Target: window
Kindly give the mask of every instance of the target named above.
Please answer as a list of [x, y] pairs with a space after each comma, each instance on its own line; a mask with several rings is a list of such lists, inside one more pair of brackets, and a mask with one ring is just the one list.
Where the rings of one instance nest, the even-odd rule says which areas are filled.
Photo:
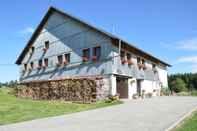
[[33, 55], [35, 48], [35, 47], [31, 47], [31, 52]]
[[70, 53], [64, 55], [65, 59], [64, 64], [66, 64], [70, 63]]
[[58, 63], [60, 66], [63, 62], [63, 57], [64, 56], [60, 55], [58, 57]]
[[32, 70], [34, 67], [34, 63], [32, 62], [30, 64]]
[[49, 47], [49, 41], [45, 41], [45, 49], [48, 49]]
[[44, 62], [45, 67], [48, 67], [48, 58], [46, 58], [45, 57]]
[[27, 70], [27, 64], [24, 64], [24, 70]]
[[131, 54], [129, 53], [127, 53], [127, 60], [130, 60], [131, 58]]
[[155, 69], [156, 67], [156, 65], [154, 64], [152, 64], [152, 69]]
[[137, 57], [137, 63], [140, 64], [141, 62], [141, 61], [140, 57]]
[[125, 51], [121, 51], [120, 56], [122, 58], [126, 57], [125, 56]]
[[142, 64], [145, 64], [145, 60], [143, 58], [142, 60]]
[[39, 60], [38, 65], [39, 68], [43, 67], [42, 66], [42, 60]]
[[101, 47], [99, 45], [98, 47], [94, 47], [93, 50], [93, 60], [98, 60], [100, 58], [101, 54]]
[[83, 61], [85, 62], [89, 60], [90, 56], [90, 49], [89, 48], [87, 49], [83, 49]]

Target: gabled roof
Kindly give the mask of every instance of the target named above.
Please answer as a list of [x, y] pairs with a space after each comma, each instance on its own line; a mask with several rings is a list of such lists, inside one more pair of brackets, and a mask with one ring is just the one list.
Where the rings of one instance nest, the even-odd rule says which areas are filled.
[[107, 32], [92, 25], [87, 22], [84, 21], [80, 19], [69, 14], [59, 10], [53, 7], [50, 7], [48, 10], [48, 11], [42, 20], [39, 24], [37, 28], [30, 39], [27, 44], [18, 58], [16, 62], [17, 65], [21, 64], [21, 63], [29, 49], [32, 45], [43, 28], [45, 24], [51, 15], [51, 14], [55, 12], [67, 17], [69, 17], [86, 25], [91, 28], [93, 28], [93, 29], [98, 31], [106, 35], [115, 40], [121, 40], [122, 44], [124, 44], [124, 46], [132, 49], [136, 51], [141, 53], [143, 56], [147, 56], [147, 57], [152, 59], [152, 60], [163, 64], [170, 67], [171, 65], [159, 59], [144, 51], [138, 48], [126, 41], [112, 34]]

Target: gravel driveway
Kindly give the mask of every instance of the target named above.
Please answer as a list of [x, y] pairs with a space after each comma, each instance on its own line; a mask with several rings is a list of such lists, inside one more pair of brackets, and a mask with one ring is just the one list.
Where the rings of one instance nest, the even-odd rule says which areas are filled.
[[196, 107], [197, 107], [197, 97], [156, 97], [151, 99], [139, 100], [132, 100], [125, 102], [125, 104], [108, 107], [100, 109], [76, 113], [73, 114], [35, 120], [16, 124], [0, 126], [0, 131], [163, 131], [166, 129], [183, 116], [190, 111]]

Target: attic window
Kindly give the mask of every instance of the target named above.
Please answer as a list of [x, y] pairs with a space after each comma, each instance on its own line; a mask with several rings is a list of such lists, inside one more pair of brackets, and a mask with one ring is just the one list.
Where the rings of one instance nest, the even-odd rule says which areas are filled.
[[45, 49], [49, 49], [49, 41], [45, 41]]

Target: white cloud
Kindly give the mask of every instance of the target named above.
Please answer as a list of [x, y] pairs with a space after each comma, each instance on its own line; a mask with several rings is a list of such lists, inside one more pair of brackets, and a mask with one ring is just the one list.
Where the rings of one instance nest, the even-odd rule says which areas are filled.
[[196, 63], [197, 65], [197, 56], [186, 56], [178, 58], [177, 62], [180, 63]]
[[179, 50], [192, 51], [197, 51], [197, 37], [194, 37], [194, 38], [183, 40], [175, 42], [169, 43], [167, 43], [161, 42], [160, 45], [168, 49], [175, 49]]
[[188, 64], [186, 65], [188, 69], [189, 68], [191, 72], [196, 73], [197, 71], [197, 56], [183, 56], [185, 57], [181, 57], [177, 59], [177, 63], [175, 64], [184, 64], [182, 63]]
[[18, 32], [20, 33], [18, 34], [23, 35], [32, 34], [34, 32], [34, 28], [30, 27], [27, 27], [22, 30]]

